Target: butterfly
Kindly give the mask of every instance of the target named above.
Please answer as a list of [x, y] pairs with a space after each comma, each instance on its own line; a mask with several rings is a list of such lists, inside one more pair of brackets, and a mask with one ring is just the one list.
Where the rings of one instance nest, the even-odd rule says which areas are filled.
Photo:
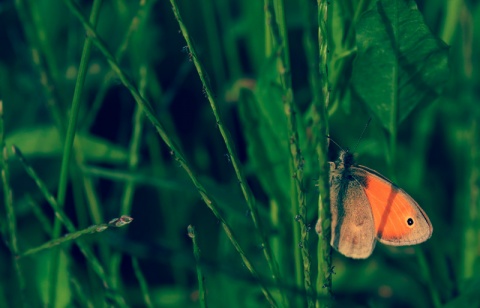
[[377, 240], [385, 245], [399, 246], [419, 244], [430, 238], [433, 231], [432, 225], [427, 215], [413, 198], [389, 180], [374, 170], [367, 167], [355, 164], [353, 154], [348, 151], [342, 150], [338, 160], [330, 163], [330, 204], [332, 220], [331, 227], [331, 246], [344, 255], [351, 258], [362, 259], [369, 257], [372, 253]]

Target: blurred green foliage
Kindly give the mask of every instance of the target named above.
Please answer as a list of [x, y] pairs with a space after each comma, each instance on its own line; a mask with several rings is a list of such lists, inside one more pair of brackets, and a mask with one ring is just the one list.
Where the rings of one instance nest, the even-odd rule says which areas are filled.
[[[324, 294], [317, 279], [318, 237], [313, 228], [318, 217], [319, 192], [316, 185], [321, 169], [312, 130], [316, 110], [312, 100], [322, 89], [313, 86], [308, 46], [314, 46], [318, 60], [318, 5], [313, 1], [234, 1], [224, 0], [178, 1], [178, 9], [197, 50], [187, 47], [170, 1], [102, 1], [96, 33], [146, 102], [180, 152], [174, 153], [162, 140], [142, 109], [96, 44], [90, 54], [83, 49], [92, 32], [87, 32], [66, 1], [7, 0], [0, 3], [0, 99], [3, 103], [3, 140], [8, 150], [2, 161], [2, 200], [0, 225], [3, 241], [0, 247], [0, 306], [121, 306], [198, 307], [203, 297], [209, 307], [263, 307], [269, 305], [258, 283], [263, 284], [279, 306], [307, 306], [301, 248], [309, 252], [313, 291]], [[318, 295], [317, 305], [393, 307], [480, 307], [480, 117], [479, 90], [480, 6], [478, 1], [390, 0], [336, 1], [327, 4], [329, 104], [327, 108], [329, 135], [344, 148], [355, 147], [358, 162], [385, 174], [415, 198], [431, 219], [434, 229], [432, 239], [416, 247], [390, 247], [379, 244], [368, 260], [350, 260], [333, 251], [333, 298]], [[89, 235], [19, 259], [14, 256], [54, 239], [53, 225], [58, 213], [44, 196], [55, 198], [59, 190], [68, 124], [72, 116], [78, 118], [63, 209], [79, 232], [126, 214], [135, 219], [126, 227]], [[232, 164], [237, 159], [262, 224], [258, 231]], [[11, 144], [19, 148], [45, 186], [40, 190], [11, 150]], [[307, 214], [301, 217], [293, 182], [301, 172]], [[233, 236], [260, 276], [257, 280], [233, 245], [225, 225], [233, 230]], [[285, 14], [288, 41], [275, 42], [274, 27], [281, 25], [281, 11]], [[279, 270], [278, 282], [272, 279], [271, 264], [265, 260], [265, 248], [272, 252]], [[82, 56], [87, 58], [84, 87], [76, 84]], [[88, 21], [93, 1], [76, 1], [81, 13]], [[292, 143], [298, 142], [303, 159], [291, 165]], [[204, 187], [198, 192], [179, 155]], [[79, 111], [71, 111], [74, 90], [80, 91]], [[309, 233], [305, 248], [297, 230], [301, 223]], [[203, 200], [206, 193], [219, 212], [213, 216]], [[200, 80], [195, 61], [199, 61], [210, 82]], [[195, 253], [187, 231], [189, 224], [195, 227]], [[214, 116], [208, 100], [215, 100], [222, 122]], [[356, 148], [359, 135], [370, 117], [374, 119]], [[292, 141], [289, 122], [295, 119], [297, 139]], [[293, 93], [294, 109], [286, 108], [287, 93]], [[340, 149], [331, 143], [329, 159], [334, 160]], [[230, 155], [224, 137], [235, 146]], [[228, 131], [226, 137], [219, 133], [220, 124]], [[276, 12], [277, 19], [268, 19], [268, 12]], [[279, 62], [279, 54], [286, 55], [288, 61]], [[268, 240], [268, 248], [262, 242], [262, 233]], [[279, 46], [288, 42], [288, 52]]]

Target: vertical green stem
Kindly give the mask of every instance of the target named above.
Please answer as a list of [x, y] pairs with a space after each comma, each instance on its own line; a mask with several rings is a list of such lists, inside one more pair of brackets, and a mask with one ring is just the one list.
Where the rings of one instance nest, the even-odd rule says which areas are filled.
[[[25, 279], [20, 265], [20, 261], [17, 257], [19, 253], [19, 250], [17, 238], [17, 232], [16, 217], [13, 202], [13, 194], [10, 185], [8, 160], [7, 149], [4, 143], [4, 132], [3, 109], [3, 102], [0, 98], [0, 147], [2, 150], [2, 157], [0, 158], [1, 176], [6, 214], [6, 224], [7, 228], [6, 233], [8, 233], [9, 243], [9, 247], [12, 253], [12, 257], [16, 274], [18, 281], [21, 294], [24, 295], [25, 289]], [[26, 303], [26, 297], [22, 296], [20, 300], [25, 306]], [[2, 230], [3, 232], [3, 225]]]
[[[136, 105], [132, 121], [133, 123], [133, 131], [129, 147], [128, 169], [132, 172], [136, 170], [139, 162], [139, 155], [140, 143], [142, 135], [144, 118], [144, 114], [141, 106]], [[124, 188], [119, 215], [127, 215], [130, 213], [134, 196], [136, 185], [133, 181], [128, 181]], [[118, 287], [120, 280], [120, 265], [122, 258], [122, 253], [116, 252], [110, 256], [110, 267], [113, 281], [116, 287]], [[143, 96], [145, 94], [147, 71], [146, 65], [141, 67], [139, 74], [141, 79], [139, 89]]]
[[[70, 159], [76, 132], [76, 126], [83, 88], [87, 70], [92, 45], [91, 41], [87, 36], [84, 46], [80, 63], [72, 102], [72, 106], [69, 115], [70, 115], [63, 152], [58, 191], [57, 194], [57, 202], [60, 208], [64, 206], [68, 181]], [[50, 265], [49, 296], [49, 301], [55, 301], [56, 297], [59, 251], [54, 249]], [[94, 25], [96, 25], [102, 2], [102, 0], [95, 0], [92, 9], [90, 17], [90, 22]], [[53, 234], [53, 238], [57, 238], [60, 234], [61, 230], [61, 223], [59, 219], [55, 219]], [[82, 216], [82, 213], [76, 213], [81, 216]], [[53, 302], [48, 303], [52, 304]]]
[[442, 304], [440, 296], [437, 290], [434, 285], [430, 272], [429, 268], [424, 252], [418, 247], [416, 247], [416, 253], [418, 261], [423, 278], [427, 283], [427, 284], [431, 298], [433, 303], [433, 307], [437, 308], [442, 307]]
[[[328, 151], [328, 123], [327, 110], [330, 100], [328, 73], [328, 32], [327, 27], [328, 5], [329, 0], [318, 0], [318, 22], [319, 78], [322, 90], [322, 97], [318, 101], [314, 109], [314, 119], [313, 130], [315, 134], [315, 138], [316, 150], [320, 168], [320, 175], [318, 183], [320, 192], [319, 201], [319, 224], [316, 226], [320, 236], [318, 246], [318, 272], [316, 292], [319, 297], [324, 298], [328, 298], [331, 296], [332, 278], [331, 245], [330, 247], [331, 227], [330, 198], [329, 193], [329, 174]], [[316, 304], [317, 307], [326, 307], [327, 304], [319, 299]]]
[[203, 20], [205, 24], [205, 33], [208, 41], [209, 49], [212, 59], [217, 59], [217, 61], [212, 61], [212, 65], [214, 73], [214, 85], [216, 86], [217, 92], [221, 90], [220, 86], [221, 82], [226, 79], [226, 75], [222, 59], [223, 57], [221, 46], [221, 41], [219, 40], [220, 34], [218, 30], [219, 28], [217, 23], [217, 19], [215, 15], [215, 7], [214, 5], [215, 1], [211, 0], [206, 0], [208, 1], [203, 1], [201, 7], [203, 16]]
[[261, 239], [263, 248], [262, 250], [272, 273], [272, 277], [275, 283], [278, 284], [279, 272], [277, 263], [274, 257], [269, 242], [265, 234], [262, 222], [259, 216], [256, 201], [243, 173], [238, 156], [234, 150], [234, 146], [229, 134], [222, 121], [215, 97], [213, 93], [207, 73], [202, 64], [199, 58], [195, 47], [178, 9], [176, 0], [170, 0], [173, 11], [189, 49], [190, 54], [204, 88], [204, 91], [212, 109], [218, 128], [226, 146], [229, 155], [243, 195], [249, 208], [253, 222]]
[[291, 199], [292, 205], [292, 213], [298, 213], [293, 225], [294, 235], [294, 247], [299, 247], [303, 261], [300, 260], [300, 253], [297, 251], [295, 255], [296, 259], [296, 279], [298, 287], [302, 285], [302, 276], [304, 286], [307, 296], [307, 302], [309, 307], [314, 307], [314, 300], [308, 295], [312, 294], [311, 274], [310, 268], [311, 266], [308, 239], [309, 241], [309, 229], [307, 225], [307, 210], [305, 186], [304, 171], [304, 158], [301, 149], [297, 125], [296, 108], [291, 81], [291, 71], [286, 20], [285, 15], [285, 5], [284, 0], [273, 0], [273, 5], [268, 5], [268, 11], [270, 15], [272, 34], [275, 46], [279, 48], [277, 55], [278, 67], [280, 80], [283, 90], [283, 101], [284, 109], [287, 119], [287, 126], [289, 142], [290, 158], [291, 183], [292, 193]]
[[61, 111], [59, 95], [52, 76], [47, 67], [46, 61], [42, 55], [40, 48], [40, 40], [37, 36], [35, 31], [36, 27], [33, 23], [32, 17], [30, 13], [30, 7], [26, 0], [16, 0], [15, 3], [18, 14], [25, 32], [32, 57], [32, 61], [37, 68], [40, 76], [40, 82], [47, 96], [47, 106], [56, 124], [59, 129], [60, 135], [64, 136], [65, 128], [63, 117], [63, 112]]
[[147, 99], [141, 95], [136, 87], [119, 66], [113, 55], [107, 48], [103, 41], [101, 41], [97, 33], [88, 20], [86, 20], [75, 3], [70, 0], [64, 0], [71, 11], [81, 22], [88, 33], [89, 38], [106, 58], [112, 70], [116, 73], [123, 84], [130, 92], [139, 106], [141, 106], [147, 118], [154, 126], [158, 134], [169, 148], [172, 158], [183, 168], [190, 178], [197, 189], [204, 202], [219, 221], [228, 237], [242, 259], [243, 263], [257, 282], [258, 282], [265, 297], [271, 306], [277, 306], [275, 301], [267, 287], [260, 277], [257, 271], [239, 244], [237, 238], [234, 234], [232, 229], [225, 219], [217, 204], [200, 182], [177, 145], [167, 132], [162, 124], [155, 115], [151, 107], [151, 103]]
[[192, 239], [193, 246], [193, 250], [196, 263], [197, 278], [199, 286], [199, 291], [200, 305], [202, 308], [206, 308], [207, 307], [206, 296], [206, 290], [204, 282], [204, 277], [201, 266], [200, 259], [200, 249], [198, 245], [195, 229], [193, 226], [189, 225], [187, 229], [189, 237]]
[[150, 294], [148, 288], [148, 284], [141, 270], [137, 259], [136, 258], [132, 258], [132, 264], [136, 277], [139, 282], [141, 291], [142, 292], [146, 307], [151, 308], [155, 307], [154, 306], [152, 302]]
[[[28, 163], [21, 153], [19, 149], [12, 145], [12, 151], [16, 156], [29, 176], [35, 181], [45, 199], [52, 208], [55, 214], [55, 216], [65, 227], [69, 233], [76, 233], [77, 231], [73, 223], [58, 204], [55, 198], [48, 190], [47, 186], [38, 176], [35, 171]], [[106, 289], [109, 289], [112, 293], [117, 305], [122, 307], [125, 306], [125, 302], [120, 293], [115, 290], [111, 281], [110, 277], [107, 276], [100, 262], [90, 249], [82, 240], [78, 240], [77, 244], [80, 250], [90, 264], [92, 268], [101, 280]]]

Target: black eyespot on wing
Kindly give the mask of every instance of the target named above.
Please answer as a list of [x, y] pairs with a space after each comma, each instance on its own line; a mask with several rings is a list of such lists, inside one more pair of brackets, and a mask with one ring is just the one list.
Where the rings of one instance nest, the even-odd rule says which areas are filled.
[[407, 223], [409, 226], [413, 226], [414, 222], [415, 221], [411, 218], [408, 218], [407, 221]]

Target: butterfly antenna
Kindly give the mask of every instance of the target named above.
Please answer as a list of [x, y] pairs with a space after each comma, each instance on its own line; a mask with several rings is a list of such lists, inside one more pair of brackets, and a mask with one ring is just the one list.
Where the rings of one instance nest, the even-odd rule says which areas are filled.
[[360, 142], [363, 137], [364, 134], [372, 119], [371, 117], [370, 117], [365, 126], [358, 140], [356, 145], [355, 145], [353, 153], [354, 152], [357, 148]]
[[339, 148], [342, 149], [340, 150], [346, 152], [338, 143], [333, 140], [330, 136], [326, 135], [327, 138]]

